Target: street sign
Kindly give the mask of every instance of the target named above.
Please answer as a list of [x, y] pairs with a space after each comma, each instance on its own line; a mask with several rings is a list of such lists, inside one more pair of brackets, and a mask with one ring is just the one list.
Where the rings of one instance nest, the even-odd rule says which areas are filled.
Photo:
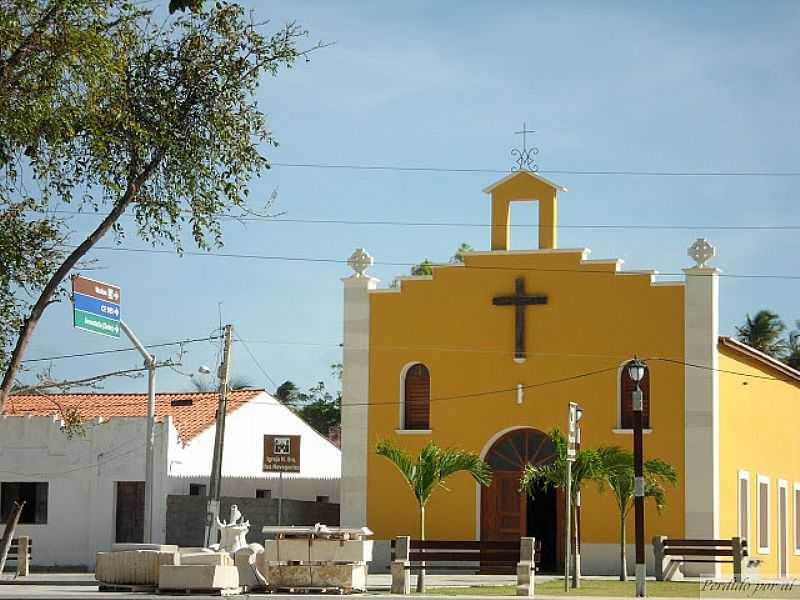
[[577, 428], [577, 423], [578, 419], [577, 412], [577, 404], [573, 402], [569, 402], [569, 418], [567, 440], [567, 454], [566, 459], [570, 462], [574, 462], [576, 458]]
[[264, 435], [264, 453], [263, 472], [300, 472], [300, 447], [301, 435]]
[[119, 338], [121, 330], [119, 323], [121, 318], [120, 303], [120, 288], [111, 284], [86, 278], [78, 275], [72, 277], [73, 323], [76, 328], [102, 335]]

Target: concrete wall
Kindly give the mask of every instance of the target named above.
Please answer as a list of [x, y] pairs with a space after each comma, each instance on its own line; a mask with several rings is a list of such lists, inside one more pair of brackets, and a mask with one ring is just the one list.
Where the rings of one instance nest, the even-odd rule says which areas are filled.
[[[497, 437], [514, 428], [528, 427], [545, 432], [565, 426], [568, 402], [578, 400], [583, 408], [582, 437], [583, 447], [616, 446], [632, 448], [631, 430], [618, 429], [619, 367], [636, 354], [643, 357], [684, 357], [684, 288], [681, 282], [657, 282], [650, 272], [621, 272], [618, 260], [588, 260], [586, 251], [577, 249], [466, 253], [464, 266], [433, 266], [433, 277], [403, 278], [399, 292], [370, 291], [370, 339], [367, 525], [379, 540], [418, 531], [415, 500], [394, 465], [373, 451], [377, 440], [391, 440], [413, 455], [429, 442], [483, 454]], [[646, 456], [660, 458], [675, 466], [682, 484], [684, 468], [684, 365], [650, 360], [651, 431], [645, 438]], [[478, 539], [481, 534], [481, 492], [470, 476], [461, 473], [447, 480], [448, 492], [436, 491], [426, 509], [426, 534], [431, 539]], [[424, 363], [430, 371], [430, 430], [402, 430], [400, 405], [404, 401], [401, 376], [405, 367], [414, 362]], [[619, 537], [617, 512], [613, 495], [588, 484], [583, 491], [583, 541], [587, 544], [615, 544]], [[526, 362], [515, 361], [514, 310], [492, 304], [494, 295], [513, 293], [516, 277], [525, 274], [527, 293], [548, 295], [548, 304], [526, 308]], [[661, 515], [651, 508], [646, 511], [646, 530], [678, 537], [684, 533], [683, 485], [666, 489], [666, 508]], [[633, 542], [632, 514], [627, 532]], [[523, 385], [523, 397], [517, 397], [516, 385]], [[580, 356], [576, 356], [576, 340], [580, 340]]]
[[[794, 499], [794, 488], [800, 489], [800, 439], [797, 434], [797, 425], [800, 414], [800, 384], [789, 376], [721, 345], [720, 356], [720, 489], [720, 535], [724, 538], [739, 535], [748, 538], [750, 556], [763, 560], [758, 572], [762, 578], [782, 577], [778, 559], [781, 541], [787, 545], [787, 567], [785, 575], [794, 578], [800, 576], [800, 532], [796, 527], [800, 506]], [[762, 548], [759, 543], [759, 478], [769, 481], [768, 526], [768, 546]], [[739, 495], [739, 478], [745, 476], [749, 481], [749, 531], [740, 531], [739, 520], [740, 506], [745, 506]], [[783, 482], [787, 488], [787, 517], [785, 530], [779, 530], [779, 489]], [[723, 574], [731, 572], [726, 565]]]
[[[166, 543], [184, 546], [202, 546], [207, 498], [202, 496], [169, 495], [167, 498]], [[248, 542], [264, 543], [261, 527], [278, 524], [278, 499], [259, 499], [248, 497], [222, 497], [221, 502], [221, 519], [227, 519], [232, 504], [236, 504], [245, 519], [250, 522], [250, 532], [247, 537]], [[281, 525], [312, 525], [318, 523], [333, 525], [339, 525], [339, 504], [284, 499], [282, 503], [282, 514]]]
[[[223, 477], [222, 486], [222, 495], [240, 497], [255, 498], [257, 490], [262, 489], [269, 490], [273, 498], [280, 496], [282, 485], [284, 498], [295, 500], [316, 501], [318, 496], [328, 496], [329, 502], [338, 503], [340, 499], [340, 480], [336, 478], [312, 478], [298, 477], [288, 474], [284, 475], [282, 484], [277, 474], [263, 474], [262, 476], [244, 477]], [[199, 484], [208, 486], [208, 477], [197, 477], [184, 476], [169, 478], [168, 487], [168, 493], [179, 495], [189, 495], [189, 484]]]
[[[16, 535], [29, 535], [34, 542], [32, 560], [33, 566], [94, 566], [95, 552], [110, 549], [115, 535], [116, 481], [145, 481], [145, 418], [114, 418], [105, 422], [90, 421], [85, 424], [86, 436], [68, 439], [60, 429], [61, 422], [50, 417], [3, 416], [0, 420], [0, 482], [48, 482], [48, 511], [46, 524], [19, 524]], [[156, 500], [154, 526], [156, 541], [163, 539], [166, 490], [167, 438], [177, 435], [168, 417], [166, 422], [156, 424], [154, 496]]]

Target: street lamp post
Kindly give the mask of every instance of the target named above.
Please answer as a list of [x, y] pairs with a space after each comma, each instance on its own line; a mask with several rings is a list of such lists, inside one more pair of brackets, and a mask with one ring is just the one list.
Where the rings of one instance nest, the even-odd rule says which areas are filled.
[[635, 356], [633, 360], [627, 366], [629, 377], [637, 384], [632, 396], [633, 420], [634, 471], [634, 507], [635, 529], [635, 553], [636, 597], [642, 597], [646, 596], [645, 577], [646, 573], [644, 535], [644, 502], [645, 486], [643, 474], [643, 395], [639, 385], [645, 374], [647, 366]]

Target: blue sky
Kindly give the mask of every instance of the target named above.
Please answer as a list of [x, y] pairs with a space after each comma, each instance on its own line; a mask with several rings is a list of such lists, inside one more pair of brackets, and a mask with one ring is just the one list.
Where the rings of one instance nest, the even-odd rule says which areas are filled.
[[[294, 19], [309, 30], [309, 41], [335, 42], [295, 68], [263, 82], [258, 99], [281, 146], [264, 150], [275, 163], [334, 163], [506, 170], [523, 120], [532, 128], [542, 170], [800, 171], [798, 100], [800, 96], [800, 4], [793, 2], [401, 2], [252, 2], [257, 17], [277, 25]], [[233, 259], [95, 251], [100, 268], [90, 275], [122, 286], [124, 318], [146, 344], [207, 335], [222, 321], [232, 323], [276, 384], [291, 379], [305, 388], [322, 378], [332, 386], [328, 365], [341, 359], [341, 278], [350, 271], [342, 264]], [[800, 225], [797, 191], [800, 177], [676, 177], [547, 175], [571, 191], [560, 196], [560, 222], [564, 225], [653, 224], [691, 226], [692, 230], [560, 229], [560, 247], [590, 247], [594, 258], [623, 257], [626, 269], [649, 268], [675, 273], [690, 264], [685, 248], [697, 237], [706, 237], [718, 247], [715, 264], [728, 274], [798, 274], [797, 231], [713, 231], [710, 225]], [[252, 197], [264, 199], [277, 190], [276, 210], [289, 218], [489, 223], [489, 202], [480, 190], [500, 176], [486, 173], [419, 173], [276, 167], [252, 182]], [[383, 262], [445, 261], [462, 240], [481, 250], [488, 247], [489, 227], [405, 227], [257, 222], [225, 224], [225, 252], [298, 257], [345, 259], [359, 245]], [[746, 314], [768, 306], [790, 323], [800, 318], [800, 280], [723, 278], [721, 284], [721, 331], [729, 335]], [[72, 330], [69, 304], [51, 306], [32, 342], [27, 358], [126, 347], [127, 343]], [[133, 352], [53, 362], [53, 375], [74, 378], [141, 364]], [[240, 343], [234, 347], [233, 373], [273, 388]], [[187, 346], [183, 372], [216, 362], [217, 346], [207, 343]], [[187, 376], [163, 368], [158, 375], [159, 389], [190, 389]], [[147, 381], [122, 379], [105, 384], [107, 390], [144, 391]], [[377, 265], [371, 272], [386, 284], [406, 268]], [[512, 237], [517, 248], [534, 246], [534, 231], [518, 228]], [[513, 211], [514, 222], [533, 224], [533, 204]], [[77, 235], [96, 223], [93, 217], [77, 216], [71, 220]], [[142, 248], [130, 229], [125, 245]]]

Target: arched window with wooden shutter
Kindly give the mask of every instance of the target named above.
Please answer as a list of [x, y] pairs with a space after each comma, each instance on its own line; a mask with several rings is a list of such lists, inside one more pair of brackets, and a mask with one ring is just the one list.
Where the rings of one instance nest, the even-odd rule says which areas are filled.
[[[633, 404], [632, 395], [636, 387], [636, 383], [631, 379], [627, 368], [629, 363], [627, 363], [621, 368], [620, 379], [620, 396], [619, 400], [620, 406], [620, 429], [633, 429]], [[645, 374], [639, 384], [642, 393], [643, 405], [642, 418], [643, 428], [650, 429], [650, 400], [649, 396], [650, 386], [650, 369], [646, 369]]]
[[404, 380], [404, 429], [413, 430], [430, 430], [430, 376], [428, 368], [420, 362], [407, 369]]

